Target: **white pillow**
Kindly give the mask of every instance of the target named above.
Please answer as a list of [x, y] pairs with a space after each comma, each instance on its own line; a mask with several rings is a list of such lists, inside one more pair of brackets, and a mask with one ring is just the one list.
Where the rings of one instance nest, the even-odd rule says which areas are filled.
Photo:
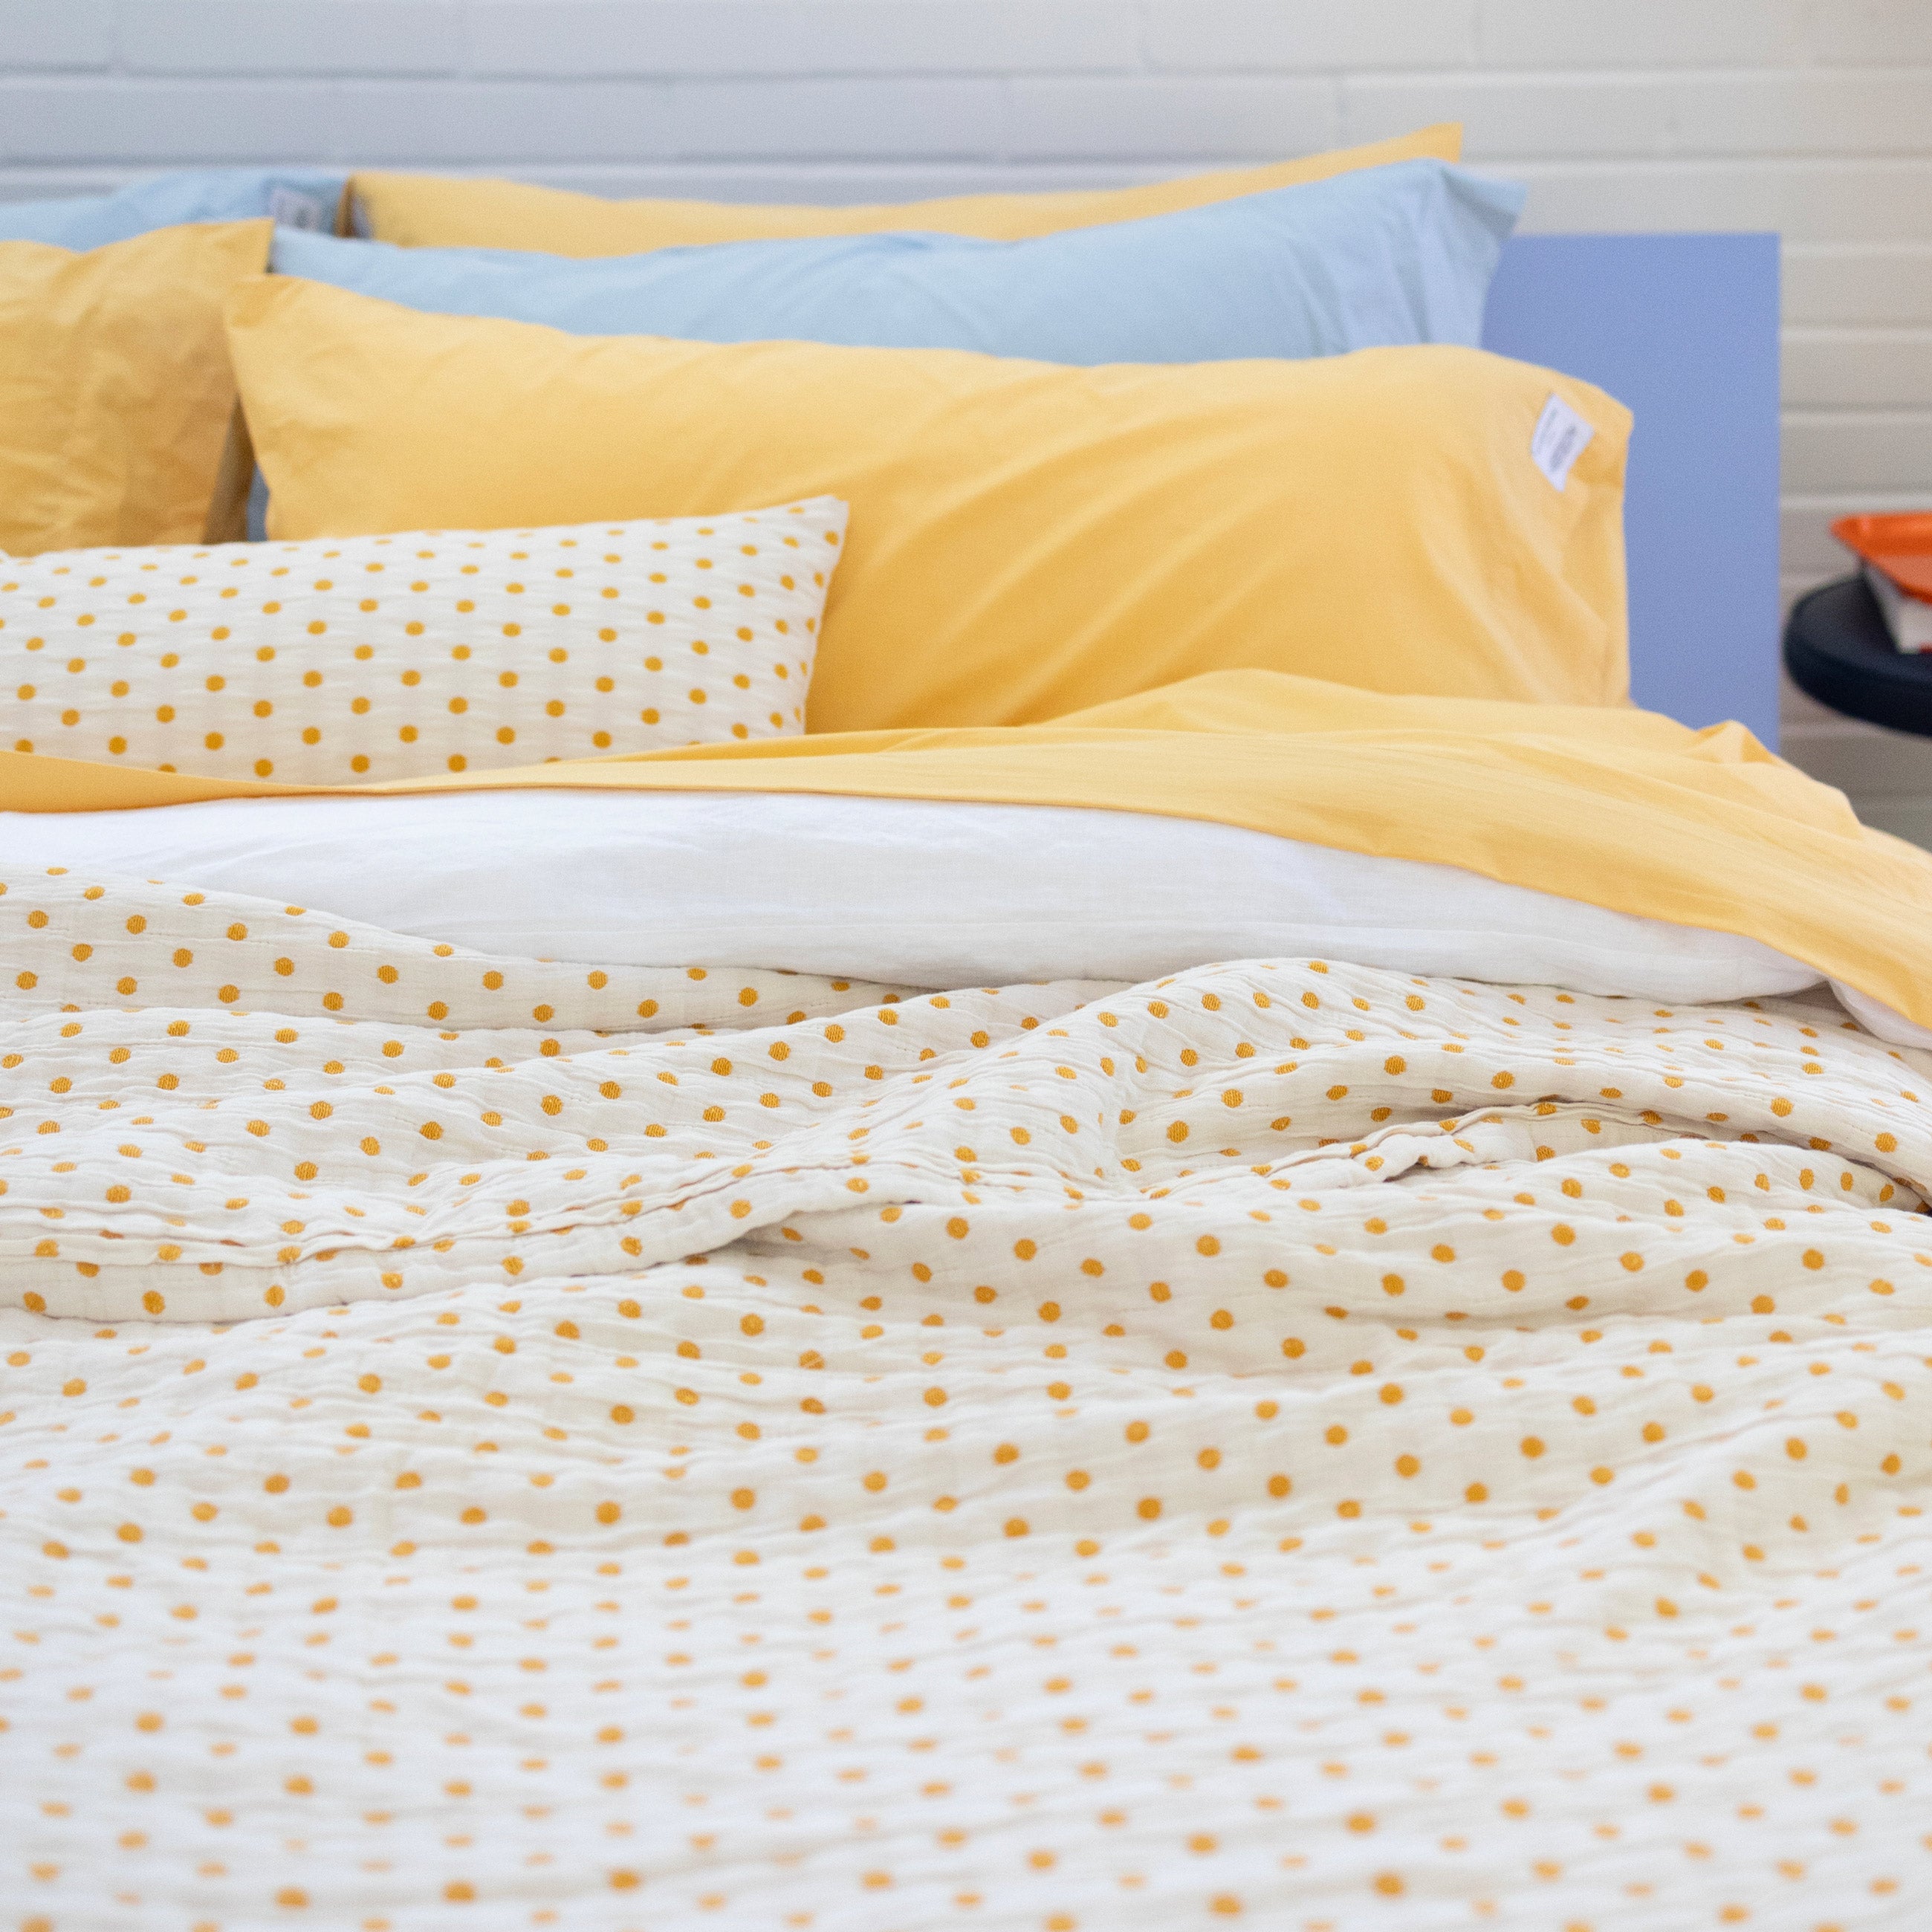
[[142, 767], [305, 784], [346, 784], [802, 733], [820, 614], [847, 522], [846, 505], [830, 496], [748, 513], [522, 530], [401, 534], [274, 543], [53, 552], [0, 565], [0, 747]]

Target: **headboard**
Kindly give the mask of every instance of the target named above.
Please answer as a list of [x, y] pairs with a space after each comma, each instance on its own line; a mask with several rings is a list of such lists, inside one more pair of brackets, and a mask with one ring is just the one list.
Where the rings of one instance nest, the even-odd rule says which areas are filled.
[[1484, 346], [1583, 377], [1612, 393], [1634, 412], [1626, 509], [1633, 699], [1695, 726], [1735, 718], [1774, 749], [1778, 729], [1779, 244], [1775, 234], [1521, 236], [1508, 243], [1488, 300]]

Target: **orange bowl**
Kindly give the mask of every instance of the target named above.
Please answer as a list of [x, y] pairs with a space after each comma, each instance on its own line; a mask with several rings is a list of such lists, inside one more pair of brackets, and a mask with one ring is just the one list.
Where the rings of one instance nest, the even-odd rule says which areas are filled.
[[1832, 523], [1832, 533], [1860, 558], [1883, 571], [1909, 596], [1932, 602], [1932, 512], [1905, 512], [1846, 516]]

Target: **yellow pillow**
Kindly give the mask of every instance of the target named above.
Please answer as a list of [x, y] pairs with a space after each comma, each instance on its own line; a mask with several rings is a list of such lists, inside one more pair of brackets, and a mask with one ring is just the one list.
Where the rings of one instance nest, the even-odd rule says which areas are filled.
[[350, 190], [365, 231], [376, 238], [410, 246], [475, 246], [533, 250], [580, 257], [627, 254], [674, 245], [916, 230], [1010, 241], [1171, 212], [1376, 166], [1416, 158], [1460, 159], [1460, 124], [1440, 124], [1396, 139], [1262, 166], [1194, 176], [1150, 185], [1112, 190], [982, 194], [896, 205], [839, 206], [738, 204], [658, 200], [622, 201], [506, 181], [370, 172], [352, 176]]
[[[954, 351], [578, 336], [518, 322], [428, 315], [324, 285], [267, 277], [242, 284], [230, 302], [231, 347], [278, 538], [542, 525], [719, 512], [733, 505], [836, 495], [851, 505], [848, 549], [828, 601], [806, 722], [814, 731], [1035, 722], [1208, 670], [1257, 667], [1400, 692], [1602, 704], [1627, 690], [1621, 494], [1628, 412], [1588, 384], [1472, 350], [1393, 347], [1308, 361], [1071, 368]], [[1532, 457], [1532, 436], [1552, 392], [1592, 430], [1559, 489]]]
[[273, 225], [268, 220], [169, 227], [80, 253], [27, 240], [0, 242], [0, 551], [27, 555], [50, 549], [200, 541], [204, 536], [234, 409], [235, 388], [223, 329], [223, 300], [236, 283], [265, 269]]

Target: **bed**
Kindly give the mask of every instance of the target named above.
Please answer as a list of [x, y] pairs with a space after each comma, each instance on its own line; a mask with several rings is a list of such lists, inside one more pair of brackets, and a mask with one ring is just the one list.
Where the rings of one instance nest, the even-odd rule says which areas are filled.
[[1909, 934], [1932, 930], [1928, 868], [1731, 727], [1774, 729], [1774, 248], [1761, 237], [1518, 241], [1497, 284], [1487, 339], [1601, 380], [1640, 406], [1630, 541], [1639, 712], [1390, 697], [1228, 671], [1050, 724], [802, 739], [322, 798], [0, 752], [5, 1112], [0, 1121], [0, 1434], [10, 1653], [0, 1679], [0, 1893], [23, 1927], [992, 1928], [1080, 1932], [1142, 1925], [1882, 1928], [1915, 1923], [1925, 1906], [1924, 1606], [1932, 1004]]

